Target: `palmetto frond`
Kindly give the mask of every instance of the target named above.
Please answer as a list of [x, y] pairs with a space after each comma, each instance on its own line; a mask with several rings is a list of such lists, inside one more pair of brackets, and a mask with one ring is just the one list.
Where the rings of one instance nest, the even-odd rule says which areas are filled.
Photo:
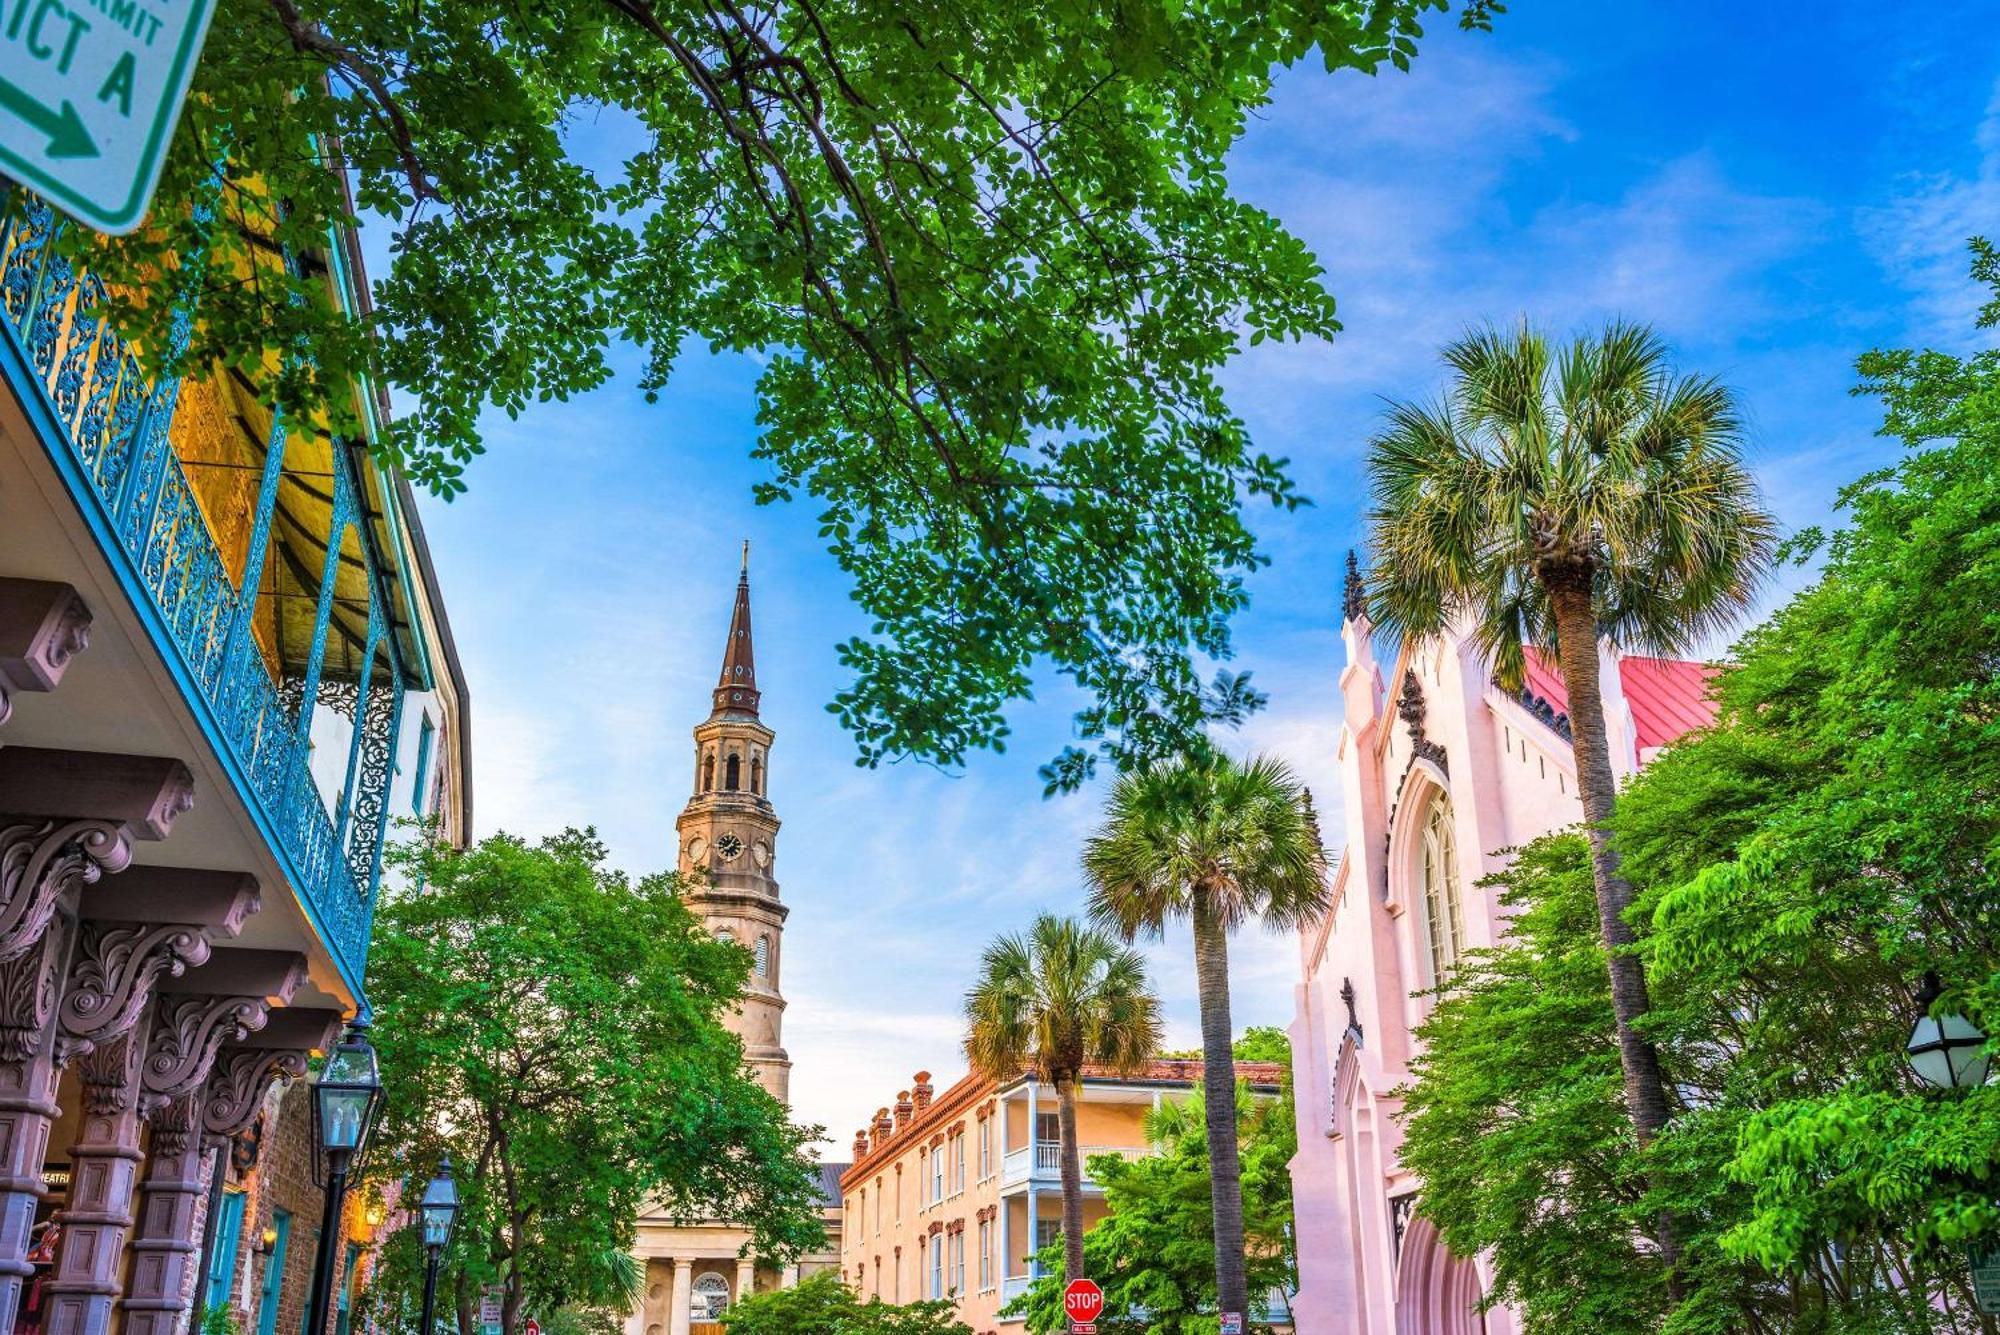
[[1255, 915], [1276, 931], [1291, 931], [1320, 916], [1327, 904], [1323, 854], [1304, 809], [1303, 787], [1282, 762], [1264, 756], [1241, 762], [1219, 753], [1173, 759], [1123, 776], [1115, 785], [1102, 826], [1085, 844], [1083, 861], [1093, 917], [1128, 938], [1159, 935], [1168, 920], [1191, 917], [1198, 897], [1226, 931]]
[[1547, 339], [1529, 328], [1474, 330], [1443, 351], [1452, 378], [1442, 403], [1393, 405], [1369, 450], [1373, 568], [1368, 582], [1372, 620], [1389, 632], [1421, 643], [1463, 618], [1505, 682], [1519, 684], [1523, 644], [1557, 649], [1547, 590], [1553, 577], [1587, 580], [1599, 631], [1628, 647], [1661, 654], [1679, 653], [1744, 610], [1768, 568], [1777, 533], [1741, 457], [1742, 421], [1732, 392], [1714, 379], [1673, 375], [1663, 343], [1645, 326], [1620, 322], [1552, 353]]
[[1161, 1036], [1158, 1000], [1149, 986], [1142, 957], [1113, 937], [1073, 919], [1039, 916], [1026, 934], [999, 937], [984, 951], [979, 976], [965, 998], [967, 1059], [975, 1070], [997, 1080], [1010, 1079], [1031, 1065], [1051, 1079], [1072, 1078], [1087, 1064], [1128, 1071], [1156, 1052]]

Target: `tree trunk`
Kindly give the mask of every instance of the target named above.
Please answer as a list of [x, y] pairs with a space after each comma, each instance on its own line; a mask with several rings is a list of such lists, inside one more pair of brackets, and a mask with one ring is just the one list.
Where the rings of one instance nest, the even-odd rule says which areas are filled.
[[1076, 1109], [1077, 1077], [1069, 1075], [1055, 1081], [1058, 1099], [1059, 1141], [1059, 1165], [1062, 1200], [1062, 1226], [1066, 1283], [1085, 1277], [1083, 1245], [1082, 1188]]
[[[1650, 1008], [1642, 962], [1630, 951], [1636, 936], [1625, 916], [1634, 892], [1620, 873], [1620, 860], [1607, 826], [1615, 808], [1616, 792], [1603, 711], [1596, 625], [1589, 589], [1589, 572], [1573, 577], [1548, 582], [1558, 630], [1559, 663], [1568, 697], [1573, 756], [1591, 856], [1601, 933], [1604, 940], [1628, 1112], [1640, 1147], [1648, 1146], [1668, 1121], [1668, 1107], [1657, 1049], [1635, 1026]], [[1678, 1251], [1671, 1218], [1661, 1215], [1659, 1244], [1671, 1278], [1677, 1265]]]
[[1204, 1062], [1203, 1081], [1215, 1246], [1218, 1312], [1248, 1314], [1243, 1209], [1238, 1148], [1226, 932], [1210, 911], [1206, 894], [1197, 891], [1192, 916]]

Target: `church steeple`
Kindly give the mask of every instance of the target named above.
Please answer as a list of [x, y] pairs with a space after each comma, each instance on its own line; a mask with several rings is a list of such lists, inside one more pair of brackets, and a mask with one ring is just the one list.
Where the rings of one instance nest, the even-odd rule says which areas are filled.
[[710, 716], [694, 728], [694, 790], [676, 823], [680, 846], [677, 866], [686, 883], [685, 899], [715, 937], [735, 942], [752, 952], [752, 967], [745, 994], [729, 1021], [762, 1085], [781, 1101], [787, 1097], [789, 1060], [782, 1045], [782, 930], [787, 913], [774, 873], [779, 821], [768, 794], [770, 754], [775, 735], [759, 716], [751, 633], [746, 544], [721, 672]]
[[714, 694], [713, 718], [734, 714], [756, 718], [758, 714], [759, 693], [756, 686], [749, 594], [748, 565], [749, 542], [743, 542], [742, 566], [719, 679]]

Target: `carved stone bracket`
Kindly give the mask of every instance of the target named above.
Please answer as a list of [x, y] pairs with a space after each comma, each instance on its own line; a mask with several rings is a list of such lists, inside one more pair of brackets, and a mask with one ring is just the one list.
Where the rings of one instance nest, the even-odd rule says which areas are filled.
[[[52, 919], [37, 948], [0, 964], [0, 1067], [17, 1067], [40, 1055], [47, 1039], [74, 932], [74, 921], [60, 914]], [[12, 1072], [0, 1072], [0, 1084], [13, 1085]]]
[[115, 820], [0, 817], [0, 960], [11, 960], [26, 954], [42, 936], [61, 896], [95, 881], [106, 872], [121, 872], [131, 862], [131, 837], [124, 823]]
[[306, 1049], [265, 1049], [225, 1046], [216, 1059], [205, 1089], [201, 1109], [201, 1123], [204, 1133], [217, 1138], [232, 1138], [253, 1125], [274, 1079], [296, 1080], [305, 1075], [310, 1054]]
[[69, 584], [17, 579], [0, 579], [0, 724], [8, 721], [14, 692], [46, 692], [56, 689], [71, 659], [88, 646], [92, 618], [88, 606]]
[[200, 926], [125, 922], [87, 922], [83, 926], [60, 1010], [61, 1029], [58, 1039], [58, 1060], [68, 1062], [108, 1036], [128, 1031], [137, 1023], [155, 982], [163, 974], [179, 975], [210, 957], [210, 943]]
[[150, 1110], [195, 1091], [207, 1078], [221, 1046], [264, 1026], [270, 1007], [264, 996], [218, 996], [198, 995], [158, 997], [142, 1071], [145, 1107]]

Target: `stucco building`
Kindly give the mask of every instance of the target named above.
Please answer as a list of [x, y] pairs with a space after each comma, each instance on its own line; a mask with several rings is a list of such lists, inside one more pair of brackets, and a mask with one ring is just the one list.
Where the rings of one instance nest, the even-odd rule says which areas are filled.
[[[714, 935], [750, 950], [753, 964], [745, 998], [730, 1021], [758, 1081], [782, 1103], [788, 1100], [790, 1060], [783, 1046], [783, 933], [787, 912], [775, 873], [779, 820], [769, 795], [773, 731], [760, 718], [751, 617], [747, 543], [709, 717], [694, 728], [691, 793], [677, 822], [679, 871], [688, 883], [687, 902]], [[781, 1269], [760, 1265], [745, 1252], [751, 1233], [731, 1220], [680, 1220], [651, 1209], [638, 1220], [634, 1253], [646, 1270], [641, 1306], [627, 1318], [627, 1335], [687, 1335], [713, 1327], [727, 1307], [747, 1293], [777, 1287], [836, 1264], [840, 1218], [838, 1188], [840, 1165], [822, 1165], [821, 1181], [831, 1242], [827, 1250]]]
[[[1453, 1256], [1414, 1209], [1423, 1185], [1400, 1165], [1397, 1088], [1408, 1076], [1415, 1027], [1431, 1002], [1424, 994], [1463, 951], [1495, 943], [1506, 928], [1498, 893], [1476, 883], [1505, 864], [1504, 850], [1581, 820], [1563, 685], [1553, 663], [1531, 654], [1524, 691], [1502, 691], [1474, 641], [1458, 634], [1415, 652], [1402, 646], [1384, 674], [1351, 564], [1343, 634], [1347, 663], [1339, 680], [1346, 712], [1339, 737], [1347, 845], [1334, 867], [1333, 912], [1301, 936], [1302, 974], [1292, 1029], [1300, 1146], [1293, 1168], [1302, 1285], [1294, 1305], [1300, 1331], [1320, 1335], [1506, 1335], [1517, 1328], [1509, 1311], [1476, 1311], [1489, 1279], [1481, 1259]], [[1601, 644], [1604, 707], [1614, 772], [1622, 782], [1683, 732], [1710, 721], [1709, 669], [1697, 663], [1630, 656]]]
[[[357, 393], [358, 433], [335, 438], [321, 422], [273, 413], [266, 366], [253, 357], [160, 379], [103, 317], [103, 283], [56, 244], [72, 223], [22, 187], [0, 187], [0, 1333], [171, 1335], [199, 1293], [236, 1312], [247, 1335], [298, 1332], [323, 1197], [302, 1160], [305, 1088], [276, 1089], [368, 1005], [363, 986], [384, 845], [400, 817], [432, 817], [442, 838], [461, 839], [469, 819], [467, 696], [412, 494], [369, 450], [390, 422], [384, 395]], [[353, 236], [336, 234], [299, 253], [272, 246], [263, 262], [320, 277], [336, 306], [358, 311], [367, 299]], [[341, 1286], [355, 1271], [343, 1248]]]
[[[936, 1095], [928, 1072], [922, 1072], [854, 1138], [854, 1163], [841, 1178], [843, 1218], [839, 1263], [843, 1277], [861, 1296], [896, 1303], [936, 1299], [953, 1300], [958, 1317], [980, 1335], [1020, 1326], [1018, 1318], [999, 1318], [1000, 1309], [1025, 1292], [1037, 1273], [1033, 1255], [1060, 1235], [1061, 1199], [1056, 1097], [1031, 1071], [1003, 1084], [972, 1073]], [[1200, 1084], [1202, 1062], [1161, 1058], [1128, 1075], [1089, 1070], [1082, 1083], [1077, 1108], [1078, 1138], [1084, 1165], [1084, 1221], [1086, 1232], [1106, 1215], [1103, 1191], [1088, 1173], [1089, 1157], [1110, 1152], [1134, 1158], [1151, 1152], [1141, 1124], [1163, 1098], [1184, 1098]], [[1276, 1095], [1285, 1072], [1280, 1064], [1244, 1062], [1237, 1073], [1258, 1094]]]

